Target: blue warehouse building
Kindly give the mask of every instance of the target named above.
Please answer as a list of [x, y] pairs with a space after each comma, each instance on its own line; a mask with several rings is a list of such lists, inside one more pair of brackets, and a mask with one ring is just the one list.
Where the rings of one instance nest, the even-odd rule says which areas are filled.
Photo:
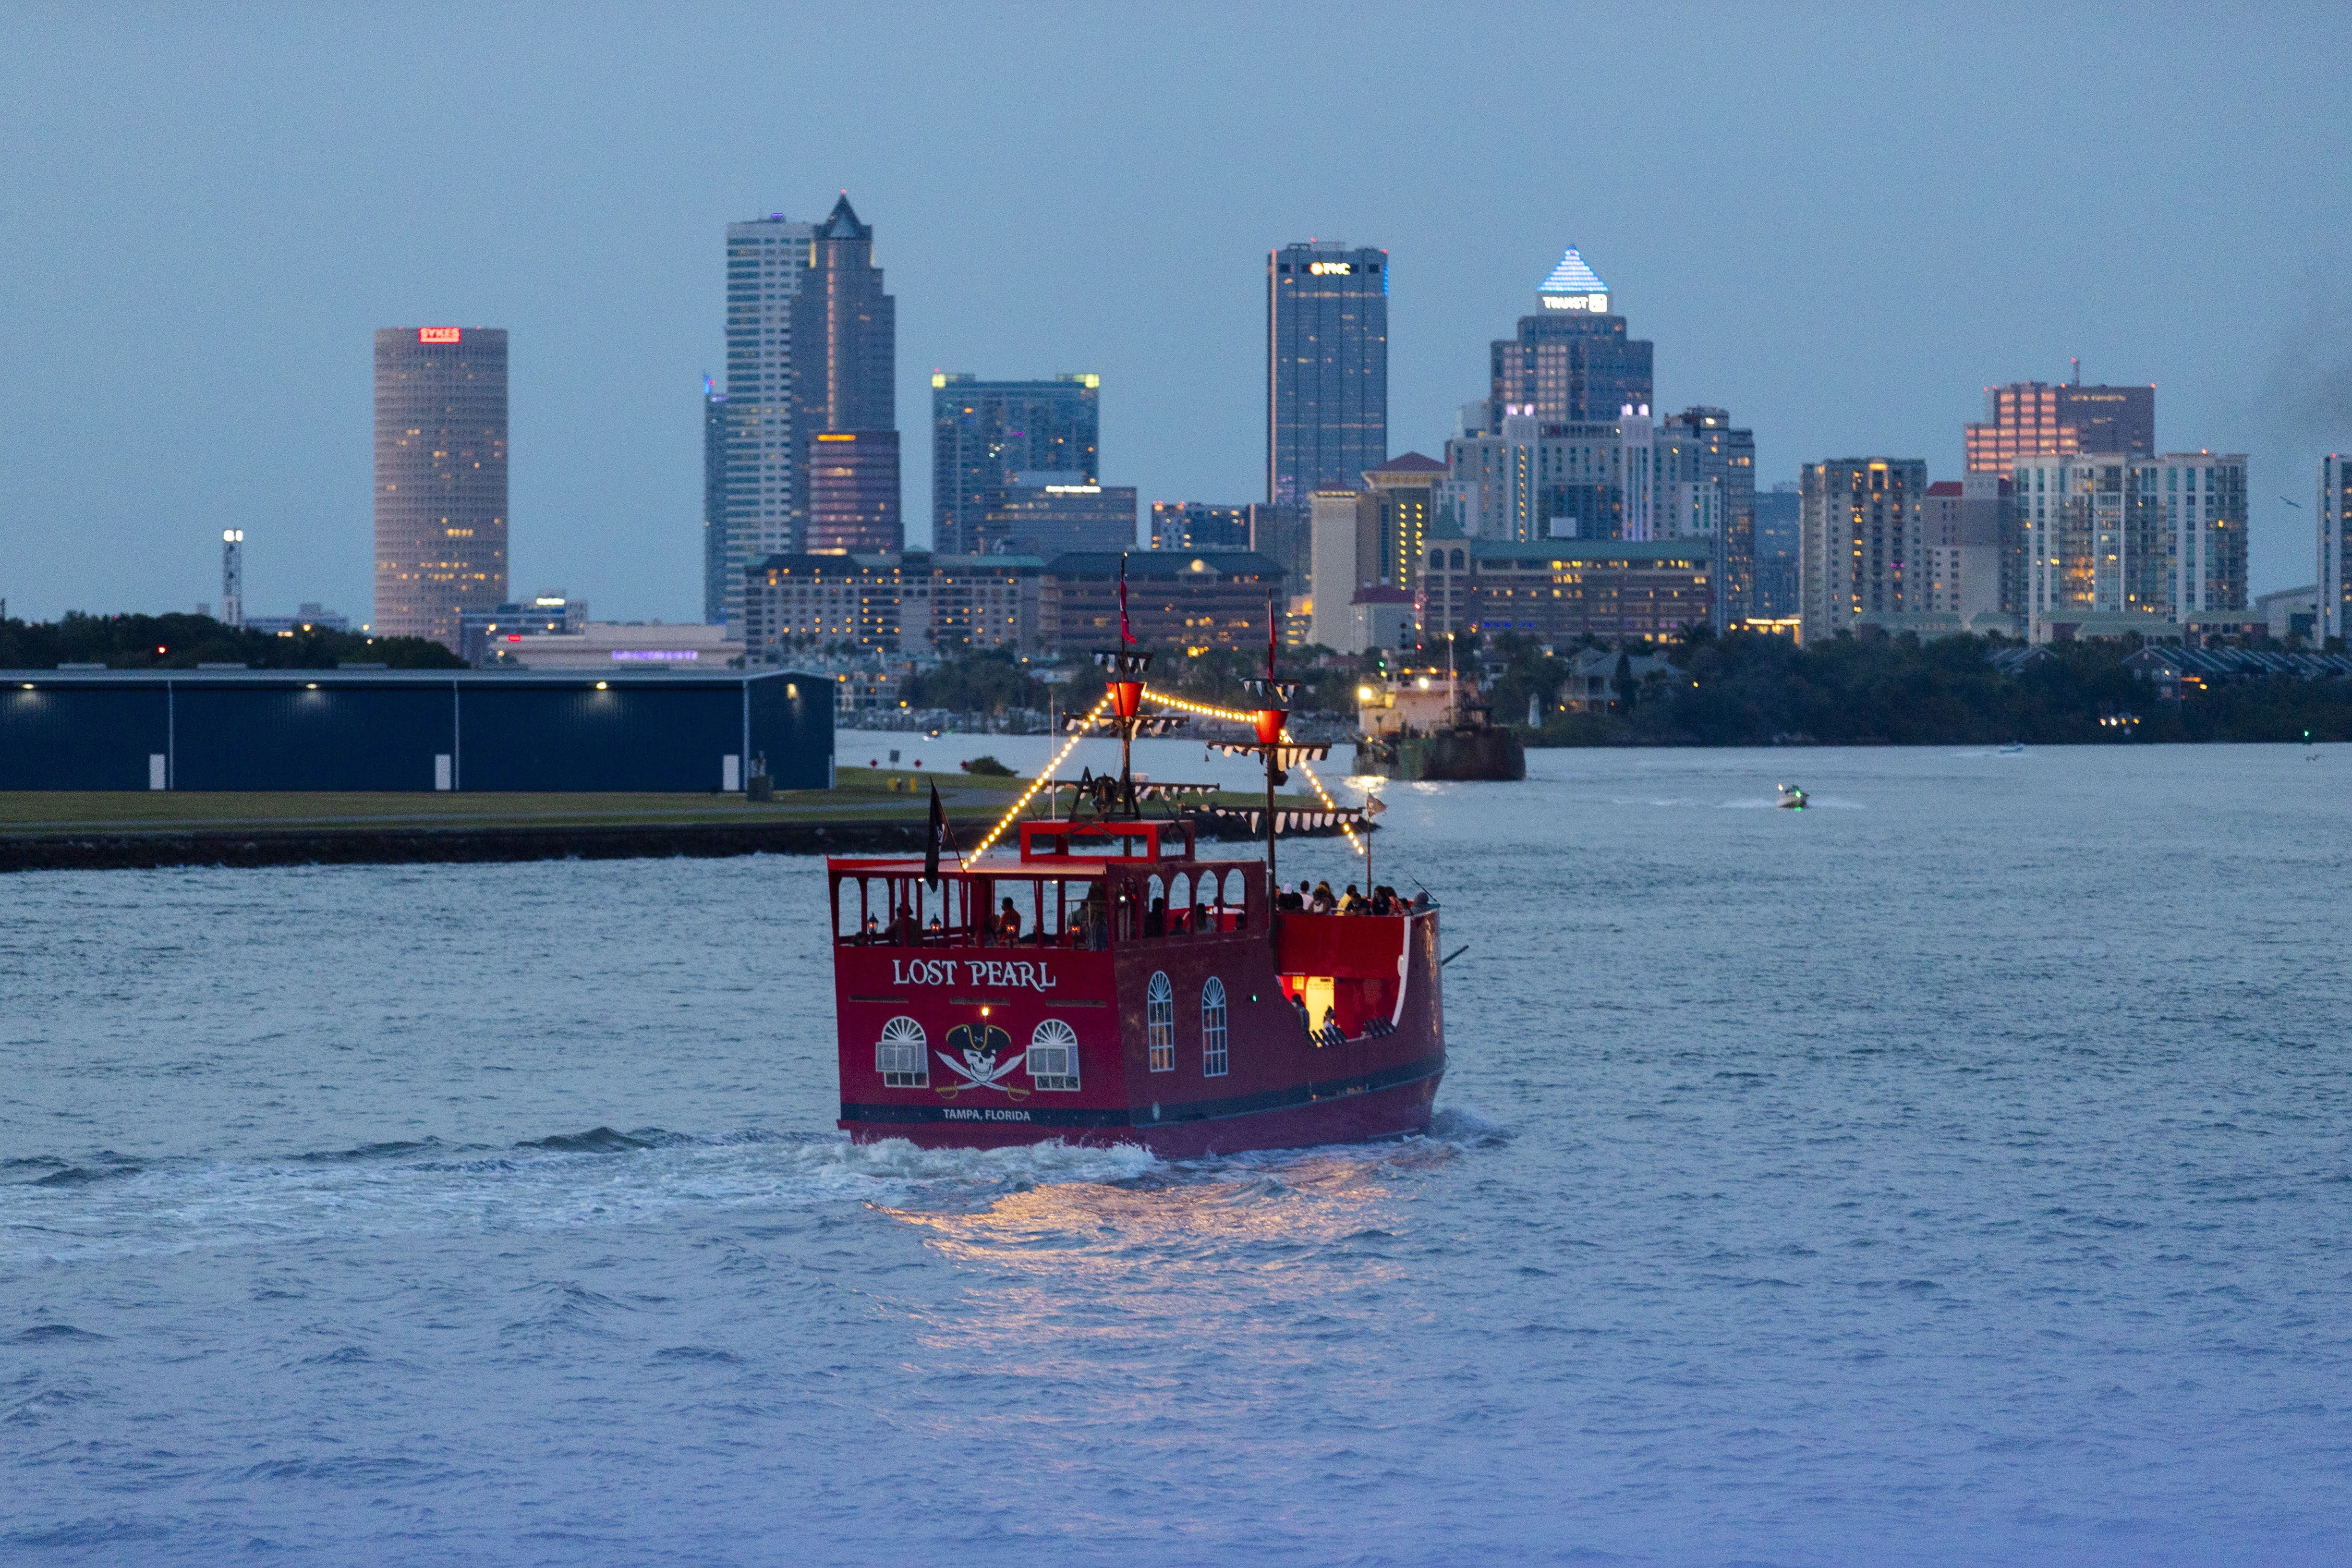
[[478, 671], [152, 669], [0, 671], [0, 790], [713, 792], [740, 790], [761, 758], [778, 789], [830, 788], [834, 780], [833, 684], [829, 677], [784, 671], [589, 675]]

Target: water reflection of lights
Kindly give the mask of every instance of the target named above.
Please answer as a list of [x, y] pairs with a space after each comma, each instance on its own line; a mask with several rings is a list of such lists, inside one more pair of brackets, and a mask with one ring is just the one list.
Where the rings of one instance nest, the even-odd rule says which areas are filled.
[[[1267, 1371], [1315, 1361], [1330, 1331], [1375, 1340], [1381, 1303], [1423, 1252], [1406, 1216], [1414, 1180], [1454, 1157], [1451, 1143], [1412, 1141], [1382, 1148], [1293, 1153], [1165, 1167], [1123, 1182], [1066, 1182], [1011, 1192], [964, 1213], [891, 1206], [884, 1211], [923, 1233], [925, 1245], [958, 1268], [961, 1301], [917, 1311], [923, 1357], [938, 1373], [1079, 1378], [1099, 1390], [1105, 1367], [1161, 1352], [1251, 1355]], [[1157, 1408], [1162, 1394], [1136, 1390], [1133, 1405]]]
[[1139, 1262], [1213, 1271], [1242, 1262], [1265, 1263], [1349, 1240], [1393, 1217], [1398, 1181], [1451, 1160], [1452, 1145], [1415, 1140], [1371, 1152], [1322, 1151], [1181, 1165], [1117, 1183], [1072, 1182], [1023, 1187], [971, 1212], [943, 1212], [893, 1206], [886, 1212], [929, 1233], [930, 1243], [953, 1258], [1010, 1270], [1120, 1269]]

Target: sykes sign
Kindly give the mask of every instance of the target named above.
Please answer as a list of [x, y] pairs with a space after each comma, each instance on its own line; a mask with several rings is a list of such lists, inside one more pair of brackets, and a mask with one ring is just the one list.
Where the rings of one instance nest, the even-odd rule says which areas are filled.
[[960, 984], [970, 987], [1024, 988], [1042, 993], [1058, 987], [1042, 962], [981, 960], [904, 959], [891, 959], [893, 985], [941, 986], [957, 984], [959, 969], [964, 972]]

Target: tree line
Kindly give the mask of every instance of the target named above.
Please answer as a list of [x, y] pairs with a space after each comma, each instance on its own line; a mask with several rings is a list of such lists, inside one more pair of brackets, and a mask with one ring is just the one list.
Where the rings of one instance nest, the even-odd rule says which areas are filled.
[[67, 663], [98, 664], [119, 669], [191, 668], [205, 663], [239, 664], [267, 668], [331, 669], [343, 663], [379, 663], [390, 668], [452, 669], [467, 668], [463, 660], [436, 641], [414, 637], [372, 637], [361, 633], [298, 628], [289, 636], [231, 626], [212, 617], [189, 614], [97, 616], [71, 611], [54, 623], [0, 619], [0, 668], [49, 669]]
[[2167, 701], [2125, 666], [2137, 640], [2055, 643], [2014, 674], [1994, 665], [1993, 655], [2020, 647], [2012, 640], [1960, 636], [1922, 640], [1915, 636], [1838, 635], [1801, 647], [1783, 637], [1698, 627], [1662, 648], [1667, 666], [1635, 679], [1630, 649], [1621, 649], [1604, 711], [1560, 714], [1558, 698], [1569, 667], [1531, 639], [1500, 635], [1490, 644], [1491, 695], [1498, 721], [1525, 717], [1531, 695], [1551, 718], [1527, 736], [1537, 745], [2055, 744], [2117, 742], [2293, 742], [2352, 740], [2352, 681], [2273, 677], [2228, 684]]

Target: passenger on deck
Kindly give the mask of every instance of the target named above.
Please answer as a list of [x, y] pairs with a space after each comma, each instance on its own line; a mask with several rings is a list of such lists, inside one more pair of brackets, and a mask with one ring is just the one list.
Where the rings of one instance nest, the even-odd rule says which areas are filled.
[[1021, 938], [1022, 920], [1012, 898], [1006, 897], [1002, 901], [1002, 908], [996, 924], [999, 942], [1007, 946], [1018, 945]]
[[1276, 910], [1284, 912], [1302, 910], [1306, 905], [1300, 892], [1286, 886], [1277, 885], [1274, 901]]
[[1097, 884], [1090, 887], [1076, 911], [1071, 932], [1072, 946], [1098, 951], [1107, 945], [1107, 919], [1101, 887]]
[[1327, 1005], [1323, 1015], [1322, 1031], [1326, 1037], [1336, 1042], [1345, 1037], [1339, 1026], [1334, 1006]]
[[1370, 912], [1370, 905], [1360, 893], [1355, 884], [1349, 883], [1339, 907], [1339, 912], [1348, 915], [1359, 915]]
[[1310, 1016], [1303, 997], [1294, 994], [1289, 999], [1297, 1013], [1302, 1030], [1311, 1034], [1313, 1028]]
[[1395, 913], [1395, 902], [1391, 890], [1385, 884], [1375, 887], [1370, 902], [1370, 912], [1376, 916], [1388, 916]]
[[1308, 903], [1308, 911], [1317, 914], [1330, 914], [1336, 912], [1337, 901], [1327, 881], [1318, 884]]
[[1168, 934], [1168, 911], [1165, 898], [1155, 898], [1151, 901], [1145, 916], [1142, 934], [1146, 937], [1157, 937]]

